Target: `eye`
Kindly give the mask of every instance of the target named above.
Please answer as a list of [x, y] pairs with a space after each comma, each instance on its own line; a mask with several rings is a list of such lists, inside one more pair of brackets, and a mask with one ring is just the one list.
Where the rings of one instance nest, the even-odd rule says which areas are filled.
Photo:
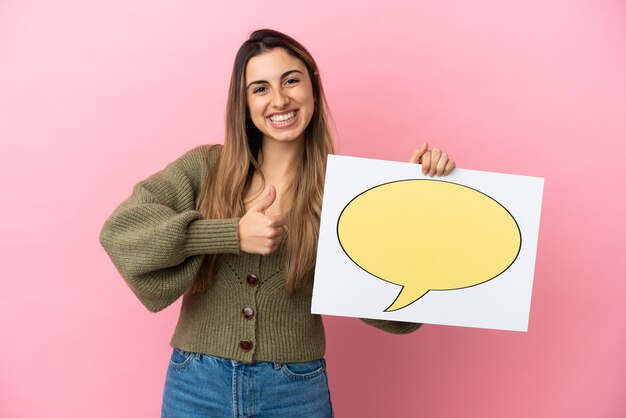
[[293, 85], [298, 84], [300, 80], [296, 78], [290, 78], [285, 81], [286, 86], [287, 85]]
[[267, 91], [267, 87], [263, 86], [259, 87], [256, 88], [252, 90], [254, 94], [261, 93], [265, 93], [263, 92]]

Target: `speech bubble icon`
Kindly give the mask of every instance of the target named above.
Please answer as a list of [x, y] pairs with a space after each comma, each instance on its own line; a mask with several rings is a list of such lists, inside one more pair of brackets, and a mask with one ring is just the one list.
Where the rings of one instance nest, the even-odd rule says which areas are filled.
[[498, 276], [513, 264], [521, 248], [521, 233], [517, 222], [504, 206], [485, 194], [469, 187], [441, 180], [403, 180], [376, 186], [360, 194], [349, 202], [338, 218], [337, 231], [340, 244], [349, 258], [365, 271], [383, 280], [403, 286], [395, 301], [384, 311], [394, 311], [405, 307], [414, 302], [431, 290], [451, 290], [465, 288], [481, 284]]

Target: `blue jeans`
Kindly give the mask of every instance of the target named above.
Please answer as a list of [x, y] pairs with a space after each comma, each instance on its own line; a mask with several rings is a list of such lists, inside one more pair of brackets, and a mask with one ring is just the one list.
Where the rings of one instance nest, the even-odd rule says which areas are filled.
[[206, 417], [224, 418], [228, 417], [239, 418], [247, 417], [262, 418], [299, 417], [322, 418], [333, 417], [324, 358], [302, 363], [286, 363], [258, 362], [250, 364], [203, 354], [193, 353], [174, 348], [170, 360], [165, 383], [162, 407], [162, 418], [185, 417], [193, 418]]

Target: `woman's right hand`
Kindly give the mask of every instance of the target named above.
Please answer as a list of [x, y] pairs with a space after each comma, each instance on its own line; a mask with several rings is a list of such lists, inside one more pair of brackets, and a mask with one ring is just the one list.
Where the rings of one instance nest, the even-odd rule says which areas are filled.
[[286, 221], [285, 217], [281, 215], [268, 215], [264, 212], [273, 204], [276, 198], [276, 191], [274, 186], [270, 186], [268, 194], [259, 202], [248, 209], [239, 222], [239, 241], [241, 250], [249, 253], [267, 255], [276, 250], [281, 242], [284, 233]]

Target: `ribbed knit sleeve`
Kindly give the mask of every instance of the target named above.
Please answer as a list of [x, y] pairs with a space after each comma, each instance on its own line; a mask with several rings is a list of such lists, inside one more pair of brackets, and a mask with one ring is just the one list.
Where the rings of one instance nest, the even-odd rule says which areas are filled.
[[422, 323], [415, 323], [398, 321], [394, 321], [373, 319], [360, 318], [363, 322], [367, 324], [375, 327], [384, 331], [396, 334], [407, 334], [415, 331], [421, 327]]
[[136, 185], [131, 196], [122, 203], [105, 222], [100, 235], [100, 242], [129, 286], [144, 305], [151, 311], [155, 312], [163, 309], [172, 303], [192, 285], [205, 254], [239, 252], [238, 231], [238, 219], [205, 220], [200, 212], [195, 209], [197, 196], [207, 171], [206, 159], [216, 159], [217, 152], [212, 151], [209, 156], [209, 146], [201, 146], [190, 151], [164, 169]]

